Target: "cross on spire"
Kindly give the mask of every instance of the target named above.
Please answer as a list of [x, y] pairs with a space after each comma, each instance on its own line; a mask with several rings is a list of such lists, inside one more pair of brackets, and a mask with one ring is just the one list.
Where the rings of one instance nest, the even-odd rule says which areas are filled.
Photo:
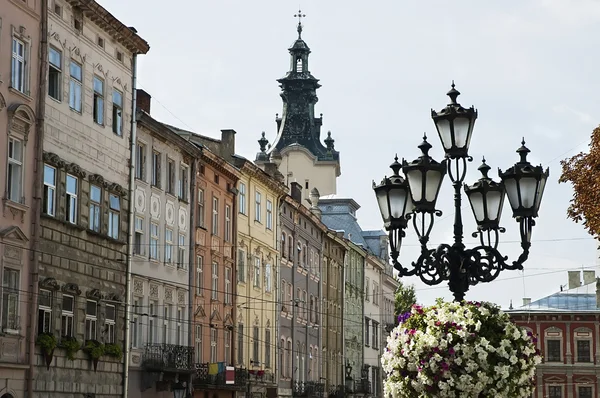
[[302, 29], [302, 25], [301, 20], [306, 17], [306, 15], [302, 13], [301, 9], [299, 9], [297, 14], [294, 14], [294, 17], [298, 18], [298, 25], [297, 29], [299, 37], [298, 35], [299, 40], [301, 37]]

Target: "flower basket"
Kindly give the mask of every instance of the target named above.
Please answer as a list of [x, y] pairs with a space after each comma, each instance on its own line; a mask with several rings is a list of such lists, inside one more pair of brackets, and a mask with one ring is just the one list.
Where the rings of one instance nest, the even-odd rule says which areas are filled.
[[69, 336], [63, 336], [61, 340], [60, 347], [66, 350], [66, 357], [70, 360], [74, 360], [76, 353], [80, 350], [81, 346], [79, 342], [75, 337]]
[[40, 347], [45, 360], [46, 365], [48, 370], [52, 362], [53, 358], [53, 354], [56, 347], [57, 343], [56, 337], [52, 334], [48, 333], [42, 333], [37, 336], [36, 342]]
[[120, 360], [123, 356], [123, 352], [121, 346], [118, 345], [113, 343], [108, 343], [104, 345], [104, 355]]
[[96, 372], [99, 359], [104, 353], [105, 348], [103, 344], [95, 340], [88, 340], [82, 350], [89, 356], [93, 364], [94, 370]]
[[459, 302], [446, 303], [439, 299], [433, 307], [413, 306], [411, 311], [398, 317], [400, 324], [393, 329], [387, 340], [387, 346], [382, 357], [382, 366], [387, 376], [384, 382], [384, 396], [396, 398], [452, 398], [460, 396], [466, 398], [525, 398], [531, 396], [534, 387], [533, 378], [536, 365], [541, 362], [541, 356], [535, 346], [536, 340], [532, 334], [512, 323], [508, 315], [503, 312], [493, 303]]

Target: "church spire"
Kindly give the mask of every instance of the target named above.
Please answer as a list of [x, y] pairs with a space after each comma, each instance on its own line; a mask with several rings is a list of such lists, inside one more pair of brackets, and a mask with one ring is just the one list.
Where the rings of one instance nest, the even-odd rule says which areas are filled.
[[306, 15], [301, 13], [303, 12], [299, 9], [298, 14], [296, 14], [293, 16], [298, 18], [298, 24], [297, 29], [298, 35], [298, 39], [301, 39], [301, 35], [303, 28], [301, 21], [302, 18], [306, 17]]

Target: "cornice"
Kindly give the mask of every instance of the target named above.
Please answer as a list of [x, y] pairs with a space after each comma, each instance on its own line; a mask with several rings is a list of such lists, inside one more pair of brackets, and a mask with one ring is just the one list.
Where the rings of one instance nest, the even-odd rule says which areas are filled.
[[273, 191], [280, 197], [288, 193], [288, 188], [283, 184], [277, 181], [263, 170], [258, 167], [257, 165], [250, 161], [245, 159], [243, 164], [240, 169], [242, 173], [246, 172], [249, 176], [257, 179]]
[[166, 142], [177, 146], [188, 155], [197, 158], [201, 157], [203, 150], [185, 139], [173, 131], [163, 124], [153, 118], [146, 112], [139, 109], [136, 112], [136, 119], [137, 123], [146, 128], [150, 133], [158, 136]]

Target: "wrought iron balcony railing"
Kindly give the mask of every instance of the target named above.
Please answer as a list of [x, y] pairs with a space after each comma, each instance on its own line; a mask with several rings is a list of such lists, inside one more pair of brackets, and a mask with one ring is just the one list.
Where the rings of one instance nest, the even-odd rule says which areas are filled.
[[259, 370], [248, 370], [248, 376], [250, 381], [253, 382], [270, 384], [275, 383], [275, 378], [273, 373], [269, 371]]
[[167, 372], [191, 373], [193, 369], [194, 348], [187, 346], [168, 344], [147, 344], [144, 349], [142, 360], [142, 367], [147, 370]]
[[342, 398], [346, 396], [344, 391], [346, 391], [345, 386], [341, 385], [336, 385], [338, 386], [330, 386], [328, 393], [328, 398]]
[[362, 380], [356, 382], [355, 387], [355, 391], [356, 393], [369, 394], [371, 393], [371, 382], [367, 379], [360, 379]]
[[325, 387], [324, 383], [316, 382], [312, 381], [306, 382], [300, 382], [296, 381], [293, 385], [292, 391], [294, 397], [322, 397], [324, 394]]
[[195, 373], [193, 377], [193, 384], [195, 388], [201, 389], [208, 388], [208, 389], [213, 388], [238, 390], [242, 390], [246, 388], [249, 379], [247, 369], [235, 368], [234, 371], [233, 383], [228, 383], [225, 370], [216, 374], [210, 374], [209, 369], [209, 363], [201, 363], [199, 364], [195, 364]]

